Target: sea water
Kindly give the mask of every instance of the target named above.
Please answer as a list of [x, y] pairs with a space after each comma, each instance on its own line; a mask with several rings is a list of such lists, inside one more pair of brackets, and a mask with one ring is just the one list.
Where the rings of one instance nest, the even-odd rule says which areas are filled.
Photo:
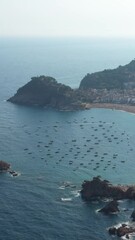
[[[29, 81], [31, 77], [35, 76], [44, 75], [55, 77], [59, 82], [69, 85], [74, 88], [78, 87], [81, 80], [88, 72], [100, 71], [106, 68], [113, 68], [130, 62], [134, 57], [135, 48], [133, 40], [111, 39], [0, 39], [0, 91], [0, 159], [6, 161], [11, 164], [11, 168], [20, 174], [16, 177], [12, 177], [9, 173], [0, 175], [0, 239], [5, 240], [26, 240], [30, 239], [35, 240], [63, 240], [80, 240], [84, 239], [101, 240], [107, 240], [111, 239], [107, 231], [108, 227], [130, 220], [130, 216], [135, 206], [134, 202], [130, 201], [123, 201], [119, 203], [121, 212], [117, 215], [109, 216], [104, 216], [96, 211], [106, 203], [100, 202], [85, 203], [80, 196], [81, 185], [85, 179], [91, 179], [95, 176], [99, 175], [115, 184], [135, 184], [135, 149], [134, 145], [135, 141], [135, 115], [131, 113], [121, 111], [104, 109], [95, 109], [83, 111], [65, 112], [60, 112], [53, 110], [47, 110], [42, 108], [19, 106], [5, 101], [15, 93], [17, 89]], [[128, 212], [123, 210], [128, 208]]]

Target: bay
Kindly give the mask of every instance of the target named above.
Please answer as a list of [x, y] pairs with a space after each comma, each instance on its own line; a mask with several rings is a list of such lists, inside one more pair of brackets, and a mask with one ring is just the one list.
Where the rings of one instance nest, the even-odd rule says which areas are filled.
[[120, 111], [104, 109], [94, 109], [85, 111], [65, 112], [61, 112], [39, 108], [28, 107], [15, 105], [5, 101], [7, 99], [15, 93], [17, 89], [29, 81], [32, 76], [47, 75], [55, 77], [60, 82], [69, 85], [74, 88], [78, 87], [81, 80], [88, 72], [93, 72], [108, 68], [113, 68], [130, 62], [134, 57], [135, 46], [133, 40], [115, 39], [0, 39], [0, 110], [0, 159], [4, 160], [10, 163], [13, 170], [19, 172], [19, 177], [12, 177], [8, 174], [0, 174], [0, 184], [1, 188], [0, 195], [1, 202], [0, 207], [0, 227], [2, 240], [45, 239], [49, 240], [58, 239], [91, 239], [95, 240], [104, 239], [111, 239], [107, 232], [107, 228], [112, 225], [121, 222], [126, 221], [130, 219], [130, 215], [134, 207], [134, 202], [125, 201], [120, 204], [121, 209], [128, 208], [128, 212], [121, 211], [118, 216], [105, 217], [96, 211], [104, 204], [103, 202], [87, 204], [83, 202], [79, 194], [82, 182], [86, 179], [91, 179], [95, 176], [100, 175], [113, 183], [132, 184], [135, 182], [135, 176], [134, 174], [135, 164], [134, 160], [135, 152], [134, 144], [135, 140], [135, 115], [133, 114]]

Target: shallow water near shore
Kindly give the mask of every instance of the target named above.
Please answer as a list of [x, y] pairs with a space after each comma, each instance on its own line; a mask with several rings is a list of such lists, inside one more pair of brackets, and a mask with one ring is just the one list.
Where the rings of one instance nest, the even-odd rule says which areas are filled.
[[[4, 43], [6, 47], [2, 54], [4, 60], [0, 59], [1, 63], [1, 86], [4, 86], [0, 90], [0, 136], [1, 141], [0, 148], [0, 159], [4, 160], [10, 163], [13, 169], [19, 173], [19, 176], [13, 177], [9, 174], [0, 174], [0, 184], [1, 188], [0, 195], [1, 202], [0, 207], [0, 227], [2, 240], [10, 240], [45, 239], [49, 240], [60, 239], [67, 239], [76, 240], [89, 239], [98, 240], [113, 239], [108, 235], [107, 228], [118, 223], [130, 221], [130, 216], [135, 206], [134, 201], [127, 200], [119, 202], [121, 212], [117, 215], [109, 216], [104, 216], [96, 211], [106, 203], [100, 202], [85, 203], [81, 198], [80, 193], [81, 185], [84, 180], [99, 175], [115, 184], [135, 184], [135, 173], [134, 175], [135, 163], [134, 159], [135, 153], [135, 149], [134, 145], [135, 139], [135, 115], [121, 111], [105, 109], [93, 109], [84, 111], [66, 112], [60, 112], [52, 110], [14, 105], [4, 100], [11, 96], [21, 85], [28, 81], [33, 74], [46, 74], [46, 65], [49, 69], [47, 73], [51, 75], [51, 66], [49, 60], [43, 57], [46, 51], [51, 51], [50, 61], [57, 55], [61, 48], [54, 48], [55, 52], [46, 47], [42, 41], [40, 48], [47, 50], [42, 53], [38, 65], [36, 58], [39, 48], [35, 48], [33, 62], [32, 57], [27, 51], [30, 47], [25, 41], [16, 48], [15, 55], [11, 55], [15, 42]], [[84, 73], [80, 72], [79, 60], [75, 66], [75, 51], [72, 59], [71, 57], [67, 69], [63, 62], [64, 56], [57, 62], [56, 66], [52, 65], [53, 74], [57, 73], [59, 79], [63, 79], [60, 74], [59, 63], [63, 68], [63, 73], [65, 74], [69, 71], [71, 75], [63, 81], [68, 84], [76, 86]], [[104, 48], [100, 46], [97, 51], [103, 51]], [[81, 57], [78, 44], [77, 54]], [[87, 71], [85, 63], [84, 65], [83, 72]], [[14, 57], [20, 61], [12, 61]], [[99, 62], [97, 61], [95, 65], [95, 69]], [[72, 67], [72, 73], [68, 70]], [[75, 78], [77, 71], [79, 76]], [[86, 61], [90, 60], [83, 56]], [[98, 56], [98, 52], [94, 53]], [[27, 68], [29, 63], [30, 68]], [[44, 58], [44, 65], [42, 60]]]

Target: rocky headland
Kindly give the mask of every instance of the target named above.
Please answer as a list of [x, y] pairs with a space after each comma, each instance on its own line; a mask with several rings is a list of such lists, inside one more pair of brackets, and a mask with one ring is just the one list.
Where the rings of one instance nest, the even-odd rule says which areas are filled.
[[80, 84], [80, 89], [105, 89], [109, 90], [114, 89], [119, 89], [121, 90], [126, 89], [130, 89], [135, 88], [135, 59], [130, 62], [130, 63], [123, 66], [120, 66], [114, 69], [105, 69], [105, 70], [89, 74], [89, 73], [83, 78]]
[[88, 74], [84, 77], [80, 83], [79, 88], [75, 89], [65, 85], [57, 82], [54, 78], [46, 76], [33, 77], [30, 82], [29, 82], [22, 87], [18, 89], [17, 93], [12, 97], [7, 100], [10, 102], [23, 105], [36, 106], [58, 109], [59, 110], [74, 110], [89, 109], [94, 107], [118, 109], [127, 111], [131, 112], [135, 112], [135, 59], [128, 64], [124, 66], [119, 66], [118, 68], [110, 70], [106, 70], [99, 72]]
[[41, 76], [39, 77], [33, 77], [30, 82], [29, 82], [25, 85], [23, 87], [19, 88], [16, 94], [7, 101], [9, 101], [13, 103], [24, 105], [35, 106], [45, 107], [49, 108], [53, 108], [61, 110], [66, 110], [71, 109], [69, 110], [76, 109], [81, 109], [81, 104], [78, 100], [74, 90], [70, 88], [70, 87], [63, 84], [57, 82], [54, 78], [50, 77]]

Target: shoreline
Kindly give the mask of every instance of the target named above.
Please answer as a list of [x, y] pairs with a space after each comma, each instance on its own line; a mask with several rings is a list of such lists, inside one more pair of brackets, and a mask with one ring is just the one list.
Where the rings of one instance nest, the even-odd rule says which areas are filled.
[[135, 106], [133, 106], [125, 104], [121, 104], [105, 103], [88, 103], [85, 105], [86, 109], [98, 108], [102, 108], [114, 110], [125, 111], [125, 112], [134, 113], [135, 115]]

